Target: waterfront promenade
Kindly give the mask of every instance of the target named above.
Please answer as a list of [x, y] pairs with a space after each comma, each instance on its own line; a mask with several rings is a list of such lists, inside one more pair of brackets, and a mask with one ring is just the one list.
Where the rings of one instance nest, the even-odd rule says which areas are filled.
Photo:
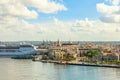
[[110, 64], [101, 64], [89, 63], [83, 62], [69, 61], [62, 61], [48, 60], [41, 60], [41, 62], [46, 63], [52, 63], [66, 65], [75, 65], [82, 66], [86, 66], [99, 67], [103, 67], [116, 68], [120, 68], [120, 65]]

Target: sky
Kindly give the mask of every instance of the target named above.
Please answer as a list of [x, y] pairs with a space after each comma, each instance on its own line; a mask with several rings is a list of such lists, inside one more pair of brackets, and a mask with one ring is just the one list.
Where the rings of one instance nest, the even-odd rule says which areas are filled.
[[81, 41], [120, 41], [120, 0], [1, 0], [0, 3], [0, 41], [32, 41], [51, 40], [74, 40]]

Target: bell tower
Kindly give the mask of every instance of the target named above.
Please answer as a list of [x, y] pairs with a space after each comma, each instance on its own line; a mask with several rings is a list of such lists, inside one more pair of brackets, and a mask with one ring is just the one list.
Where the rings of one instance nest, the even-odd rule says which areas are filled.
[[61, 44], [59, 40], [60, 39], [57, 40], [55, 45], [57, 46], [61, 46]]

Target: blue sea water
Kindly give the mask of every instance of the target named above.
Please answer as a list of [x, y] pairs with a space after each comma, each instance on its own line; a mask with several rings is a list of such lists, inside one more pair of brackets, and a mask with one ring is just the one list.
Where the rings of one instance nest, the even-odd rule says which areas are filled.
[[18, 60], [7, 58], [0, 58], [0, 80], [120, 80], [120, 69], [112, 68], [90, 67], [84, 66], [68, 65], [61, 65], [50, 63], [33, 62], [32, 60]]

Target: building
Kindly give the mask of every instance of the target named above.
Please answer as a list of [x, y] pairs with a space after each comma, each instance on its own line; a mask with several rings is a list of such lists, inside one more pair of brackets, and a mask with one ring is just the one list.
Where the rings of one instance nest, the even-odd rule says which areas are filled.
[[118, 60], [119, 62], [120, 58], [120, 53], [114, 52], [116, 53], [103, 53], [102, 58], [102, 60]]
[[53, 47], [50, 48], [50, 51], [51, 49], [53, 53], [51, 54], [54, 55], [55, 58], [60, 59], [64, 59], [64, 56], [67, 54], [69, 54], [75, 57], [76, 57], [76, 53], [78, 53], [78, 50], [80, 47], [79, 43], [73, 43], [69, 41], [68, 43], [62, 43], [64, 44], [60, 43], [59, 39], [58, 41], [55, 42]]

